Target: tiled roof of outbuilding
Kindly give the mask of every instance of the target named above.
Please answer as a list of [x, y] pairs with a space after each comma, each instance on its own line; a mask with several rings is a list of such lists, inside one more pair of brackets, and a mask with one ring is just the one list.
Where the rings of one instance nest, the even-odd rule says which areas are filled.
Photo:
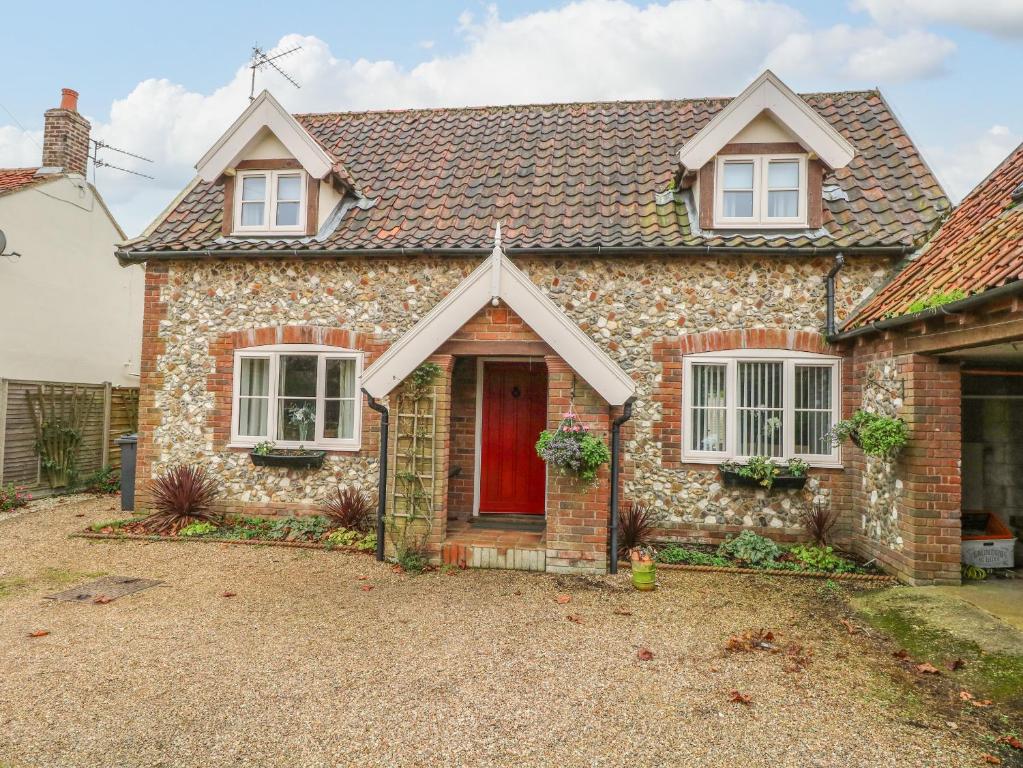
[[38, 166], [30, 168], [0, 168], [0, 195], [8, 194], [35, 183], [53, 177], [39, 177], [35, 175], [39, 170]]
[[920, 242], [950, 206], [943, 191], [879, 92], [811, 94], [802, 97], [856, 147], [854, 161], [825, 178], [825, 188], [831, 187], [821, 230], [783, 233], [699, 232], [681, 195], [658, 206], [654, 194], [668, 188], [677, 167], [676, 151], [728, 103], [729, 99], [595, 103], [337, 113], [297, 115], [297, 119], [346, 170], [372, 206], [352, 208], [324, 241], [225, 240], [221, 237], [222, 187], [199, 182], [147, 237], [130, 245], [130, 251], [271, 249], [490, 248], [495, 221], [503, 222], [506, 245], [515, 248], [724, 246], [729, 247], [911, 247]]
[[1021, 144], [982, 182], [964, 199], [921, 252], [906, 263], [893, 279], [870, 299], [848, 324], [851, 329], [886, 317], [905, 314], [912, 303], [940, 294], [956, 291], [973, 294], [1023, 278], [1023, 189], [1017, 201], [1013, 193], [1023, 185], [1023, 144]]

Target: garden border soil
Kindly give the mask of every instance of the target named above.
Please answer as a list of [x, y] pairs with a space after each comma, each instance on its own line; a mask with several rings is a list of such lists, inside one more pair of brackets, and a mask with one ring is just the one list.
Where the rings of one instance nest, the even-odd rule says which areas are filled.
[[[898, 580], [893, 576], [881, 574], [833, 573], [818, 571], [797, 571], [778, 569], [764, 569], [746, 568], [731, 566], [713, 566], [659, 563], [655, 566], [659, 569], [674, 570], [684, 570], [701, 572], [747, 574], [755, 574], [839, 580], [859, 581], [882, 584], [897, 584]], [[620, 561], [620, 566], [631, 566], [628, 561]]]
[[198, 542], [285, 547], [309, 549], [316, 549], [333, 552], [345, 552], [368, 555], [372, 555], [373, 551], [365, 551], [351, 546], [328, 546], [319, 542], [297, 541], [280, 541], [264, 539], [239, 539], [216, 537], [187, 537], [129, 534], [108, 534], [89, 531], [68, 534], [73, 538], [154, 542]]

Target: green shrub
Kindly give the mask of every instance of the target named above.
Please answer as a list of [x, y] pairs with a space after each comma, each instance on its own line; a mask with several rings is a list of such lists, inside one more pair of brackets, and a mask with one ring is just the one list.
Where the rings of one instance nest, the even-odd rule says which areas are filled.
[[32, 494], [25, 492], [23, 487], [10, 483], [5, 486], [0, 484], [0, 512], [6, 512], [27, 505], [32, 499]]
[[356, 548], [361, 551], [372, 551], [376, 549], [377, 545], [377, 537], [375, 533], [370, 533], [362, 536], [360, 540], [355, 543]]
[[914, 314], [922, 311], [958, 301], [967, 298], [967, 293], [961, 289], [956, 288], [946, 292], [937, 292], [925, 298], [917, 300], [912, 303], [907, 307], [906, 314]]
[[726, 558], [678, 545], [673, 544], [662, 549], [657, 553], [656, 560], [661, 563], [712, 566], [727, 566], [731, 564]]
[[774, 542], [747, 529], [735, 538], [728, 537], [718, 548], [717, 554], [722, 557], [730, 558], [740, 563], [756, 567], [775, 562], [780, 554], [780, 549]]
[[900, 419], [888, 417], [857, 409], [851, 418], [837, 422], [830, 432], [833, 443], [837, 445], [843, 440], [850, 439], [861, 447], [866, 454], [889, 460], [895, 456], [908, 440], [909, 433], [908, 426]]
[[854, 563], [835, 553], [831, 546], [820, 546], [805, 544], [796, 544], [789, 549], [789, 554], [801, 564], [812, 570], [837, 573], [844, 573], [853, 571], [857, 568]]
[[330, 521], [326, 518], [318, 515], [309, 515], [307, 516], [290, 516], [272, 521], [266, 537], [273, 540], [301, 540], [320, 541], [331, 527]]
[[425, 552], [420, 549], [413, 547], [407, 547], [398, 551], [396, 558], [396, 562], [404, 571], [415, 574], [423, 573], [429, 563]]
[[82, 490], [88, 493], [103, 494], [115, 494], [119, 492], [120, 488], [120, 473], [107, 466], [85, 477], [82, 481]]
[[218, 532], [218, 527], [213, 523], [206, 521], [200, 521], [191, 524], [183, 528], [179, 531], [178, 535], [185, 537], [194, 537], [207, 536]]

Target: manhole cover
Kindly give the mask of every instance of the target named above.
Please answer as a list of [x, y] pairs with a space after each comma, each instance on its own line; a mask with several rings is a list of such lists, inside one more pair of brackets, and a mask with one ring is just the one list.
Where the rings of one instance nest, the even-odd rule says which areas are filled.
[[133, 577], [109, 576], [51, 595], [47, 595], [45, 599], [50, 599], [71, 602], [109, 602], [123, 596], [159, 585], [162, 581]]

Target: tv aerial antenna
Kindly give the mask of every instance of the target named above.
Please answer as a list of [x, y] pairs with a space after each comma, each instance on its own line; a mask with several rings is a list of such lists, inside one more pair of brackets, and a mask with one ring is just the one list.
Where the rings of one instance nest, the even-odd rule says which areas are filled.
[[100, 158], [99, 154], [101, 150], [107, 150], [150, 163], [155, 162], [150, 159], [129, 151], [115, 147], [99, 139], [89, 139], [94, 149], [90, 158], [93, 162], [94, 178], [95, 182], [95, 170], [98, 168], [109, 168], [148, 179], [153, 180], [153, 176], [144, 173], [119, 166], [106, 161]]
[[250, 101], [255, 100], [255, 84], [257, 71], [267, 68], [273, 69], [297, 89], [301, 87], [299, 83], [276, 63], [277, 60], [301, 50], [303, 46], [297, 46], [279, 53], [273, 54], [267, 52], [257, 45], [252, 47], [252, 55], [249, 66], [251, 72]]

